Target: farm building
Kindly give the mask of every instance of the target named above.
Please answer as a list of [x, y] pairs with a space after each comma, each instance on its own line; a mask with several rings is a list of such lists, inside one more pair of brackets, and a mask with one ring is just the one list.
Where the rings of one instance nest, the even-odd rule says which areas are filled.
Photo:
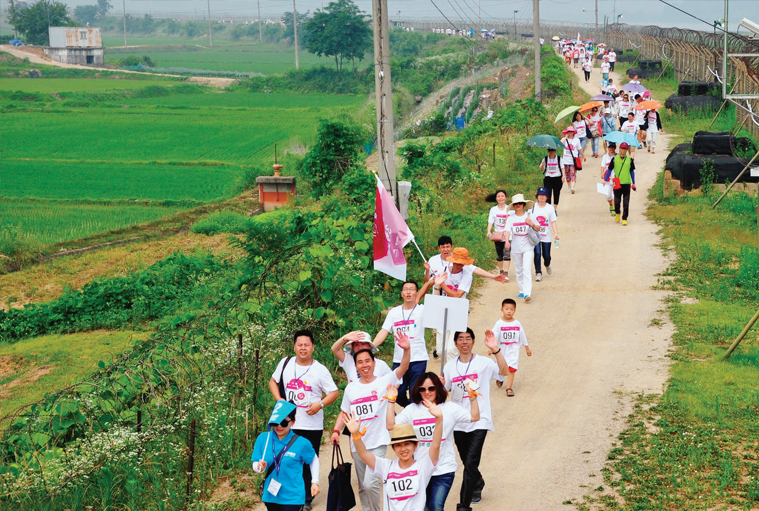
[[52, 59], [63, 63], [98, 66], [104, 66], [104, 50], [99, 28], [79, 27], [49, 27], [50, 46], [44, 49], [45, 53]]

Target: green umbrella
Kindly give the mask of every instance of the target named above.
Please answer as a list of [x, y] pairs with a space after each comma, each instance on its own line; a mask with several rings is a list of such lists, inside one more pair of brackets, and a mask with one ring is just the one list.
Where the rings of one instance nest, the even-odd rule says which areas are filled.
[[561, 111], [557, 116], [554, 122], [557, 123], [562, 119], [575, 112], [579, 110], [581, 108], [578, 106], [569, 106]]
[[550, 135], [545, 134], [533, 137], [526, 142], [526, 145], [531, 146], [542, 148], [551, 149], [557, 149], [563, 146], [561, 142], [557, 137]]

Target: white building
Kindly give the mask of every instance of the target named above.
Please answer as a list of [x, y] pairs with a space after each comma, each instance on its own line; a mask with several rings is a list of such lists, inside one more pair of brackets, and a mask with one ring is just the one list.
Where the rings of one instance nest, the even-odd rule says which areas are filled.
[[44, 49], [45, 53], [52, 59], [63, 63], [98, 66], [104, 66], [104, 49], [102, 43], [100, 28], [78, 27], [49, 27], [50, 46]]

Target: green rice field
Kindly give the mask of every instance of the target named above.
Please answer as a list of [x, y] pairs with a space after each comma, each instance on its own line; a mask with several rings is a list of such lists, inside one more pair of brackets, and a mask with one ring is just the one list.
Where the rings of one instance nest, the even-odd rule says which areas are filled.
[[[0, 90], [7, 91], [39, 92], [46, 93], [89, 91], [100, 91], [122, 89], [134, 89], [156, 84], [156, 80], [136, 79], [123, 79], [57, 78], [42, 78], [38, 79], [24, 78], [1, 78], [0, 83]], [[170, 86], [172, 82], [166, 81], [160, 84]], [[130, 76], [126, 74], [122, 76]]]
[[[295, 68], [294, 49], [288, 46], [246, 43], [215, 44], [213, 48], [196, 44], [179, 44], [175, 38], [167, 45], [158, 47], [118, 48], [123, 45], [123, 39], [113, 47], [106, 50], [105, 59], [107, 64], [115, 64], [126, 55], [149, 55], [158, 68], [180, 68], [218, 71], [256, 72], [266, 74], [280, 74]], [[302, 49], [299, 54], [300, 67], [304, 68], [322, 65], [330, 67], [334, 65], [334, 59], [326, 57], [319, 57]], [[206, 40], [199, 44], [208, 44]]]
[[129, 205], [106, 206], [94, 204], [80, 204], [55, 201], [51, 202], [10, 199], [0, 199], [0, 225], [20, 226], [23, 233], [32, 235], [44, 244], [53, 244], [87, 237], [98, 233], [111, 231], [156, 220], [165, 216], [180, 212], [186, 208], [180, 207]]

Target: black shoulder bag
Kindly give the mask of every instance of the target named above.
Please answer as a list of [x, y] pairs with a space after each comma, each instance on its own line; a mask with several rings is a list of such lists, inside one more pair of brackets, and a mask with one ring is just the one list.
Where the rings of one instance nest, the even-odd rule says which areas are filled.
[[294, 356], [290, 356], [286, 358], [282, 368], [282, 370], [278, 384], [280, 395], [283, 400], [287, 400], [286, 395], [286, 391], [284, 381], [284, 373], [285, 369], [290, 361]]

